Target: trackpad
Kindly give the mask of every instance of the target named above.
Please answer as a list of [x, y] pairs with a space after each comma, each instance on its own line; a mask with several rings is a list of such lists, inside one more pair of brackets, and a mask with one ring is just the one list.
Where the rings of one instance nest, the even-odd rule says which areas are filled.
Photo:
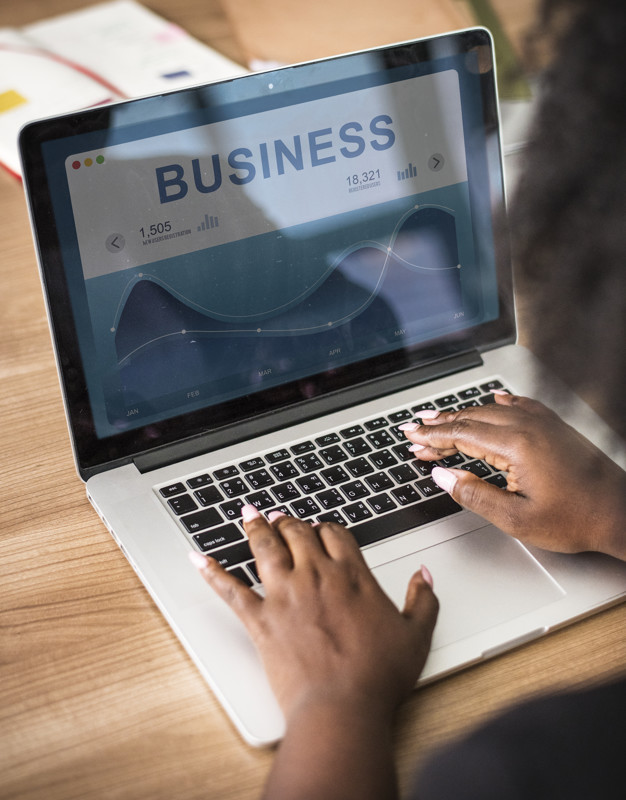
[[402, 609], [409, 579], [423, 562], [433, 575], [435, 590], [440, 603], [440, 611], [433, 639], [432, 649], [444, 646], [563, 598], [565, 592], [545, 571], [520, 542], [489, 525], [445, 542], [374, 568], [373, 572], [382, 587], [398, 607]]

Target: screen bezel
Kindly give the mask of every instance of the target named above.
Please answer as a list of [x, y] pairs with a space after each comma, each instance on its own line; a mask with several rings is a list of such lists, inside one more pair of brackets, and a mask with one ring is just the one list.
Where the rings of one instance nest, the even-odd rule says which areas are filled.
[[[472, 351], [488, 349], [516, 340], [510, 258], [504, 235], [497, 237], [496, 260], [500, 313], [498, 318], [444, 338], [437, 339], [307, 378], [305, 394], [302, 380], [261, 391], [216, 406], [212, 406], [101, 439], [96, 435], [75, 328], [71, 320], [70, 299], [43, 151], [46, 142], [107, 130], [121, 116], [161, 121], [175, 115], [180, 94], [195, 93], [200, 103], [211, 104], [241, 88], [245, 94], [263, 93], [270, 82], [288, 79], [291, 86], [311, 79], [317, 67], [346, 59], [360, 59], [371, 50], [254, 74], [157, 96], [137, 99], [31, 123], [21, 131], [20, 142], [25, 185], [66, 408], [79, 473], [85, 480], [89, 475], [128, 462], [145, 453], [254, 419], [266, 420], [269, 427], [280, 427], [280, 411], [300, 407], [302, 420], [306, 418], [308, 408], [315, 409], [315, 398], [335, 395], [340, 408], [342, 390], [376, 382], [378, 393], [386, 378], [406, 373], [408, 382], [418, 383], [419, 367]], [[493, 230], [499, 229], [504, 217], [504, 191], [493, 51], [490, 33], [481, 27], [374, 50], [385, 69], [432, 60], [434, 56], [466, 54], [475, 48], [481, 48], [480, 88], [486, 137], [489, 195]]]

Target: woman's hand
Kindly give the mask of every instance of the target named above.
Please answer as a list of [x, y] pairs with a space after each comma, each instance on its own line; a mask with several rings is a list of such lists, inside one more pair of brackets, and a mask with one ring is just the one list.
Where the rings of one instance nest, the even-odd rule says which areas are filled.
[[192, 559], [207, 582], [242, 620], [258, 649], [271, 684], [286, 719], [287, 729], [268, 782], [265, 797], [299, 800], [306, 798], [377, 800], [396, 797], [397, 791], [390, 736], [391, 724], [397, 706], [413, 688], [427, 658], [438, 609], [429, 573], [424, 566], [409, 581], [404, 609], [401, 613], [377, 584], [351, 534], [341, 526], [324, 522], [315, 525], [274, 512], [267, 521], [253, 506], [243, 506], [244, 524], [265, 590], [264, 599], [220, 567], [217, 561], [193, 551]]
[[550, 410], [540, 403], [527, 398], [497, 393], [495, 404], [433, 415], [405, 434], [416, 445], [415, 456], [422, 460], [436, 460], [459, 451], [473, 458], [482, 459], [496, 468], [507, 472], [507, 491], [500, 489], [463, 470], [434, 467], [432, 478], [463, 506], [483, 516], [503, 530], [528, 544], [559, 552], [600, 551], [626, 560], [626, 473]]
[[314, 527], [304, 521], [277, 514], [271, 524], [250, 505], [244, 508], [245, 527], [265, 591], [264, 599], [221, 568], [214, 559], [206, 559], [201, 571], [204, 578], [241, 619], [259, 650], [271, 684], [287, 720], [303, 705], [327, 698], [379, 706], [391, 717], [396, 707], [414, 686], [427, 657], [437, 611], [437, 602], [422, 570], [415, 573], [408, 586], [405, 609], [401, 613], [381, 589], [366, 564], [352, 535], [340, 525], [323, 522]]

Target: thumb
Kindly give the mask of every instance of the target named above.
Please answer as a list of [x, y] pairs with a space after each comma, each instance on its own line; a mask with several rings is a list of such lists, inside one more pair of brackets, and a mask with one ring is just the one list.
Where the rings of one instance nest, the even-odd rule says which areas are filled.
[[463, 507], [483, 517], [507, 533], [514, 533], [513, 527], [519, 505], [522, 499], [517, 493], [505, 490], [493, 485], [465, 470], [443, 468], [438, 466], [433, 468], [431, 475], [433, 481]]
[[422, 565], [421, 569], [412, 576], [407, 589], [403, 616], [413, 623], [419, 639], [427, 648], [422, 656], [426, 657], [439, 611], [439, 602], [433, 590], [432, 578], [428, 570]]

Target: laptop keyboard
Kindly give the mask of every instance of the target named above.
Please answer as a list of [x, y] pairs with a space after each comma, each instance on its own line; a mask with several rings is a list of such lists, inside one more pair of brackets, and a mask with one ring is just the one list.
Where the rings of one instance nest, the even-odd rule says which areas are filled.
[[503, 489], [507, 478], [482, 461], [468, 458], [460, 453], [436, 462], [420, 462], [409, 449], [410, 443], [398, 426], [417, 418], [424, 409], [451, 410], [495, 402], [491, 390], [505, 388], [501, 380], [494, 379], [476, 386], [467, 386], [452, 393], [373, 417], [311, 438], [297, 441], [288, 447], [261, 452], [247, 459], [202, 472], [186, 475], [175, 481], [153, 488], [185, 535], [201, 552], [209, 554], [250, 586], [260, 583], [254, 560], [241, 520], [241, 506], [252, 503], [264, 514], [277, 510], [305, 520], [333, 521], [348, 527], [362, 547], [456, 513], [462, 508], [435, 484], [429, 474], [435, 465], [468, 470]]

